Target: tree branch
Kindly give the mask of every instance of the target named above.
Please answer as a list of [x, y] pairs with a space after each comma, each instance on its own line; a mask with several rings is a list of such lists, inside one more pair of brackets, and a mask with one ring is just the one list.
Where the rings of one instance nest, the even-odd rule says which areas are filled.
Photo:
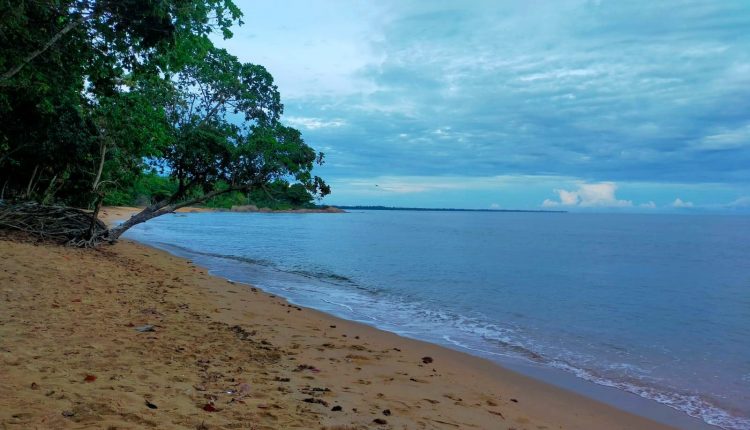
[[99, 138], [101, 139], [100, 144], [100, 158], [99, 163], [94, 181], [92, 187], [92, 191], [97, 191], [98, 187], [99, 187], [102, 173], [105, 162], [107, 148], [106, 143], [103, 138]]
[[22, 70], [22, 68], [46, 51], [63, 36], [81, 23], [81, 20], [75, 19], [69, 23], [49, 40], [43, 47], [31, 53], [24, 58], [20, 64], [0, 76], [0, 83], [8, 80]]

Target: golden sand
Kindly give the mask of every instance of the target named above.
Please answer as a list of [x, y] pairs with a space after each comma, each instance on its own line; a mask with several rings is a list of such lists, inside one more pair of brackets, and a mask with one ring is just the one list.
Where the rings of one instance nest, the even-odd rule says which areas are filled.
[[[0, 428], [5, 429], [446, 429], [666, 429], [662, 425], [509, 371], [482, 359], [301, 308], [251, 287], [209, 276], [204, 269], [164, 252], [127, 240], [91, 251], [20, 241], [12, 236], [0, 239]], [[123, 219], [129, 209], [107, 208], [107, 216]]]

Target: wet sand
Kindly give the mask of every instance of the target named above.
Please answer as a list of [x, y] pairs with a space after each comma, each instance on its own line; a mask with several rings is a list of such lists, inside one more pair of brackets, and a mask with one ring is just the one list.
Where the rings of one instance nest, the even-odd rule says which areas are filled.
[[[484, 360], [427, 343], [412, 340], [296, 306], [254, 288], [208, 275], [204, 269], [159, 250], [126, 240], [94, 250], [71, 249], [47, 244], [34, 244], [5, 235], [0, 238], [0, 429], [132, 428], [189, 429], [579, 429], [664, 429], [671, 428], [502, 368]], [[106, 208], [109, 220], [126, 218], [128, 208]]]

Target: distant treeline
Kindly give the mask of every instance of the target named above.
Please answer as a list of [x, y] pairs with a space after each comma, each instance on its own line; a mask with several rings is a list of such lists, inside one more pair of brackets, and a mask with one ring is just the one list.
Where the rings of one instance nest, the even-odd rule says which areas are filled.
[[[228, 209], [234, 206], [254, 205], [260, 208], [269, 208], [275, 210], [282, 210], [306, 208], [310, 209], [318, 207], [314, 204], [314, 197], [300, 184], [290, 184], [285, 181], [277, 180], [262, 188], [256, 189], [249, 192], [233, 191], [219, 195], [202, 203], [201, 206], [213, 208], [223, 208]], [[111, 192], [104, 198], [104, 204], [112, 206], [148, 206], [173, 194], [180, 185], [172, 178], [151, 172], [138, 177], [133, 184], [124, 189]], [[226, 187], [228, 184], [218, 184], [217, 187]]]
[[452, 212], [493, 212], [538, 213], [565, 213], [568, 211], [548, 210], [525, 210], [503, 209], [473, 209], [451, 208], [421, 208], [399, 207], [377, 206], [343, 206], [337, 205], [336, 207], [346, 210], [370, 210], [393, 211], [429, 211]]

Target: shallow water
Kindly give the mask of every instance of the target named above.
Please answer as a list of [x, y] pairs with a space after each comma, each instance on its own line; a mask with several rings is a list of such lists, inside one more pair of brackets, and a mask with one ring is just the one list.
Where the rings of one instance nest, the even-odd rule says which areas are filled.
[[407, 336], [439, 343], [502, 362], [507, 359], [528, 361], [661, 402], [725, 429], [750, 429], [750, 218], [737, 216], [358, 211], [346, 214], [259, 214], [213, 213], [163, 216], [133, 229], [126, 236], [187, 256], [222, 276], [256, 285], [298, 303]]

